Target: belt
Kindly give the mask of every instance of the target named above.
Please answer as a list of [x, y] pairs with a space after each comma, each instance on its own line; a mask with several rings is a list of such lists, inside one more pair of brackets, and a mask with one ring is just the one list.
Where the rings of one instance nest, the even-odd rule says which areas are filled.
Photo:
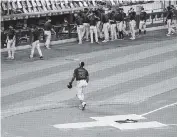
[[81, 79], [80, 80], [76, 80], [76, 81], [87, 80], [85, 79]]

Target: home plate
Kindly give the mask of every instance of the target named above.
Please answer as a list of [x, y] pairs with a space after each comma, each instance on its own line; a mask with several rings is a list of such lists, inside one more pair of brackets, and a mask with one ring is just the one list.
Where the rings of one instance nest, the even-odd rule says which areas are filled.
[[139, 129], [154, 128], [158, 128], [167, 126], [167, 125], [160, 123], [156, 121], [142, 122], [143, 121], [139, 122], [137, 121], [140, 120], [146, 119], [146, 118], [140, 115], [132, 114], [128, 115], [117, 115], [101, 117], [89, 117], [91, 118], [95, 120], [97, 120], [92, 122], [87, 122], [71, 123], [59, 124], [53, 125], [53, 127], [61, 129], [80, 129], [85, 128], [102, 127], [112, 127], [116, 128], [120, 130], [132, 130]]

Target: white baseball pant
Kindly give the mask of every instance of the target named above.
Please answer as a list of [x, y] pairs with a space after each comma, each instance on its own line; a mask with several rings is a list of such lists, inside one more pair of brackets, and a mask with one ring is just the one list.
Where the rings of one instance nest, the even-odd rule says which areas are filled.
[[77, 28], [78, 37], [79, 41], [79, 44], [82, 44], [83, 32], [84, 28], [83, 25], [78, 25]]
[[175, 30], [172, 28], [172, 24], [171, 19], [168, 19], [167, 22], [168, 30], [168, 32], [169, 36], [173, 31], [174, 34]]
[[12, 39], [10, 40], [8, 40], [7, 43], [8, 57], [9, 58], [14, 58], [15, 50], [15, 45], [16, 41]]
[[46, 40], [45, 45], [48, 49], [49, 48], [51, 39], [51, 31], [44, 31], [44, 35], [46, 35]]
[[84, 90], [87, 86], [89, 84], [85, 81], [87, 80], [81, 80], [77, 81], [77, 87], [76, 85], [77, 89], [77, 95], [78, 99], [82, 102], [84, 101]]
[[116, 28], [116, 24], [111, 24], [111, 40], [116, 40], [117, 38]]
[[97, 29], [98, 35], [99, 38], [103, 38], [103, 35], [101, 29], [102, 31], [102, 25], [101, 21], [98, 21], [96, 25]]
[[130, 23], [130, 31], [133, 39], [134, 37], [135, 39], [135, 28], [136, 24], [135, 20], [131, 20]]
[[144, 21], [140, 21], [139, 26], [139, 30], [145, 31], [146, 29], [146, 22]]
[[109, 41], [109, 23], [104, 23], [103, 26], [103, 30], [105, 41]]
[[42, 54], [42, 52], [40, 48], [39, 40], [36, 40], [36, 41], [32, 43], [31, 53], [30, 57], [33, 58], [35, 48], [37, 48], [38, 52], [41, 58]]
[[98, 42], [98, 36], [97, 27], [95, 26], [90, 26], [90, 31], [91, 43], [93, 43], [93, 33], [95, 37], [95, 41]]
[[84, 28], [83, 33], [83, 37], [85, 34], [86, 40], [89, 40], [90, 27], [89, 23], [83, 23]]

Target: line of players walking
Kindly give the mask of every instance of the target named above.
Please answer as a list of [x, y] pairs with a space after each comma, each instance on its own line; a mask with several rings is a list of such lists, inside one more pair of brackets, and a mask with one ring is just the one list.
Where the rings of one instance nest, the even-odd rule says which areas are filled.
[[[130, 40], [134, 40], [136, 37], [135, 33], [136, 33], [135, 27], [136, 25], [136, 13], [133, 8], [130, 8], [127, 15], [124, 12], [123, 8], [120, 8], [116, 10], [107, 10], [99, 9], [95, 11], [87, 10], [89, 11], [82, 12], [78, 14], [74, 14], [75, 20], [76, 25], [77, 29], [79, 44], [82, 44], [84, 39], [87, 41], [91, 41], [91, 43], [93, 43], [95, 38], [95, 43], [99, 43], [99, 39], [100, 39], [104, 40], [101, 42], [108, 42], [110, 39], [110, 35], [111, 37], [111, 41], [117, 40], [118, 39], [123, 40], [125, 36], [131, 34]], [[31, 33], [32, 31], [32, 36], [31, 51], [30, 58], [33, 58], [33, 56], [35, 48], [37, 49], [41, 60], [42, 59], [43, 59], [42, 51], [41, 51], [39, 42], [40, 40], [40, 33], [39, 28], [35, 25], [33, 25], [32, 28]], [[16, 40], [15, 31], [12, 26], [9, 26], [9, 30], [8, 30], [6, 42], [7, 44], [8, 55], [8, 59], [14, 59], [15, 47]], [[44, 33], [46, 37], [45, 48], [50, 49], [51, 34], [52, 32], [56, 34], [52, 26], [51, 21], [49, 18], [46, 23], [44, 25]], [[170, 35], [175, 33], [175, 31], [172, 27], [173, 16], [174, 12], [175, 11], [173, 6], [169, 6], [171, 7], [167, 7], [167, 12], [166, 21], [165, 21], [168, 27], [168, 31], [167, 36], [171, 36]], [[139, 35], [141, 35], [142, 31], [145, 35], [146, 33], [146, 22], [147, 14], [144, 9], [142, 6], [140, 13], [139, 31]], [[129, 31], [125, 30], [128, 24], [129, 30]], [[176, 24], [177, 26], [177, 21]]]

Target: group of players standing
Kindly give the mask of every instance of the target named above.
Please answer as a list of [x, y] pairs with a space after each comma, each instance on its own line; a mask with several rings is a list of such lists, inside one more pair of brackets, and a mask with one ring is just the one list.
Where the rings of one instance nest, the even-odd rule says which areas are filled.
[[[133, 40], [136, 38], [135, 35], [136, 17], [136, 13], [133, 8], [130, 8], [129, 12], [128, 10], [128, 17], [125, 12], [124, 14], [124, 10], [123, 8], [119, 8], [115, 10], [107, 10], [99, 9], [95, 11], [86, 11], [79, 14], [74, 14], [75, 18], [75, 21], [77, 25], [77, 32], [78, 34], [79, 44], [82, 44], [82, 40], [85, 39], [87, 40], [85, 41], [89, 41], [89, 36], [90, 34], [91, 43], [93, 43], [93, 34], [95, 34], [95, 42], [99, 44], [98, 39], [105, 39], [101, 42], [108, 42], [110, 39], [111, 36], [111, 41], [113, 41], [119, 39], [123, 39], [125, 35], [131, 34], [131, 38], [129, 38]], [[141, 8], [140, 18], [139, 33], [140, 33], [140, 35], [143, 30], [145, 34], [146, 32], [146, 20], [147, 14], [144, 10], [144, 8]], [[129, 31], [130, 32], [126, 31], [126, 29], [127, 25], [127, 21], [128, 19]]]
[[[82, 44], [83, 40], [90, 41], [93, 43], [95, 37], [95, 42], [99, 44], [99, 39], [104, 40], [101, 42], [108, 42], [110, 39], [110, 35], [111, 37], [111, 41], [117, 40], [118, 39], [123, 40], [125, 35], [131, 35], [130, 39], [133, 40], [136, 38], [135, 32], [136, 33], [135, 27], [137, 22], [136, 21], [136, 13], [132, 7], [128, 12], [128, 14], [124, 13], [124, 9], [123, 8], [119, 8], [115, 10], [107, 10], [99, 9], [95, 11], [89, 10], [82, 12], [78, 14], [74, 14], [76, 26], [77, 26], [77, 29], [79, 44]], [[41, 51], [39, 41], [40, 43], [40, 35], [39, 28], [35, 25], [34, 24], [31, 30], [32, 34], [31, 53], [29, 58], [33, 58], [33, 56], [35, 48], [37, 49], [40, 56], [40, 59], [44, 59]], [[9, 26], [9, 30], [7, 34], [7, 39], [6, 39], [8, 54], [8, 59], [14, 59], [15, 48], [16, 38], [15, 31], [12, 26]], [[167, 36], [171, 36], [170, 35], [175, 33], [175, 31], [172, 27], [173, 17], [175, 13], [176, 15], [176, 29], [177, 27], [177, 15], [174, 6], [171, 6], [167, 7], [166, 23], [168, 27], [168, 31]], [[52, 32], [56, 34], [56, 33], [53, 28], [51, 23], [51, 19], [48, 19], [46, 23], [44, 25], [44, 34], [46, 37], [45, 47], [50, 50], [50, 44]], [[140, 16], [139, 14], [140, 19], [139, 24], [139, 34], [140, 36], [142, 32], [146, 35], [146, 24], [147, 14], [144, 9], [143, 6], [140, 11]], [[126, 27], [127, 28], [128, 26], [129, 30], [127, 31]]]

